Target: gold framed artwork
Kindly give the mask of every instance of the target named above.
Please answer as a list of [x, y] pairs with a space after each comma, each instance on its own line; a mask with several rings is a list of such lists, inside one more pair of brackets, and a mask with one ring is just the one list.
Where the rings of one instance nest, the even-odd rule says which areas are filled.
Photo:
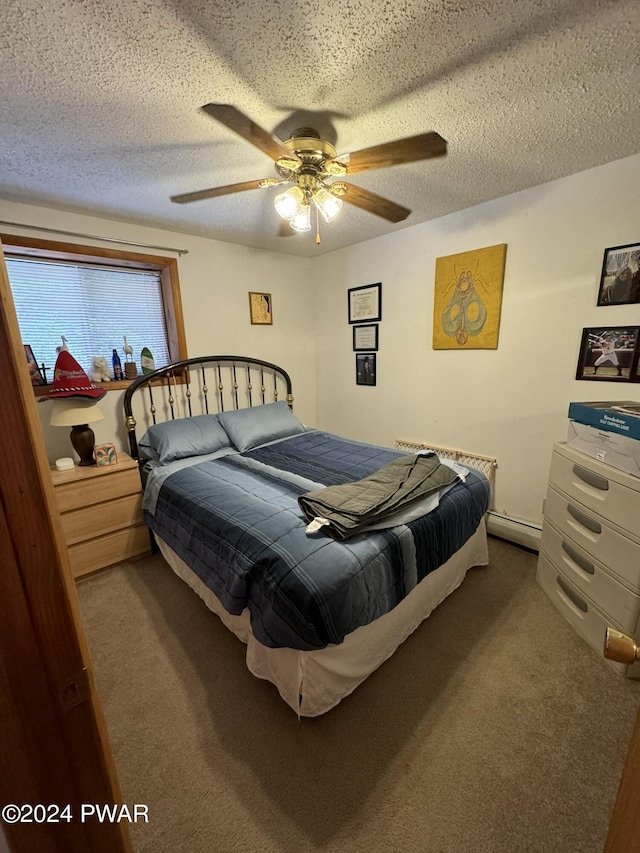
[[271, 325], [273, 321], [272, 304], [272, 298], [270, 293], [253, 292], [249, 292], [250, 318], [251, 324]]
[[436, 259], [434, 295], [433, 349], [497, 349], [500, 321], [506, 253], [506, 243], [452, 255]]

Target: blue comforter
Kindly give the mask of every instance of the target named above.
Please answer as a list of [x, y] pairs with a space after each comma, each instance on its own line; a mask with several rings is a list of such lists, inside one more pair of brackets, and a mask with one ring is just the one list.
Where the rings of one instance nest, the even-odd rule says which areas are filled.
[[440, 498], [439, 505], [428, 514], [395, 527], [361, 533], [341, 543], [321, 533], [309, 534], [297, 497], [313, 489], [362, 479], [403, 453], [356, 442], [313, 429], [305, 433], [249, 451], [195, 464], [167, 476], [160, 488], [153, 513], [145, 509], [145, 521], [217, 596], [229, 613], [238, 615], [248, 607], [254, 634], [263, 645], [308, 650], [340, 643], [348, 633], [390, 611], [429, 573], [437, 569], [474, 533], [489, 505], [489, 482], [482, 473], [471, 471]]

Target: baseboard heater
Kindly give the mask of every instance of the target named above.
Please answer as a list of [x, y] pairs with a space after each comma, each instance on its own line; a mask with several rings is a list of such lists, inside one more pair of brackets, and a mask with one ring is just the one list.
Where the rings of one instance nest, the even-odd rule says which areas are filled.
[[[542, 529], [540, 525], [514, 518], [490, 509], [486, 515], [487, 533], [539, 552]], [[429, 443], [409, 441], [402, 439], [395, 439], [394, 448], [408, 452], [417, 452], [427, 449], [433, 450], [442, 458], [454, 460], [463, 465], [474, 468], [482, 472], [488, 477], [491, 487], [492, 496], [490, 505], [493, 506], [493, 498], [495, 471], [497, 467], [497, 462], [495, 458], [456, 449], [440, 447]]]
[[486, 514], [487, 533], [539, 552], [542, 529], [540, 525], [503, 515], [491, 510]]

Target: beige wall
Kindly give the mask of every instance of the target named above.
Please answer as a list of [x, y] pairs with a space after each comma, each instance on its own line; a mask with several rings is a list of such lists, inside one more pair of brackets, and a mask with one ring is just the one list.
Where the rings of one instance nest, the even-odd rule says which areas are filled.
[[[574, 380], [583, 326], [640, 324], [640, 306], [595, 306], [604, 248], [640, 241], [640, 156], [635, 156], [352, 247], [315, 259], [313, 269], [316, 299], [317, 405], [318, 427], [359, 439], [390, 446], [396, 438], [427, 442], [497, 457], [496, 510], [517, 518], [539, 523], [553, 442], [566, 439], [568, 405], [571, 400], [640, 399], [640, 385]], [[434, 351], [431, 347], [435, 258], [499, 243], [508, 244], [499, 347], [494, 351]], [[356, 386], [351, 327], [347, 323], [347, 288], [382, 281], [382, 310], [376, 387]]]

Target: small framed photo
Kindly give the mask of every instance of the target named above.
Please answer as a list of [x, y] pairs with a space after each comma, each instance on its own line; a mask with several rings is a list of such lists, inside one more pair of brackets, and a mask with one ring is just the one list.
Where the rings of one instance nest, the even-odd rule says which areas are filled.
[[614, 381], [619, 382], [638, 381], [638, 366], [640, 326], [624, 326], [604, 327], [583, 328], [576, 379], [600, 381]]
[[639, 243], [613, 247], [605, 249], [597, 302], [597, 306], [620, 304], [635, 304], [640, 303], [640, 241]]
[[378, 351], [378, 340], [379, 328], [378, 324], [371, 324], [367, 325], [353, 325], [353, 351]]
[[348, 321], [350, 324], [357, 323], [364, 323], [381, 321], [381, 283], [377, 283], [348, 289]]
[[25, 344], [24, 348], [26, 359], [28, 364], [31, 383], [34, 386], [42, 386], [46, 384], [45, 380], [34, 356], [31, 346]]
[[376, 386], [376, 353], [372, 352], [356, 354], [356, 384], [361, 385]]
[[253, 292], [249, 292], [250, 318], [251, 324], [268, 325], [273, 324], [272, 297], [270, 293]]
[[115, 445], [111, 444], [103, 444], [94, 446], [94, 455], [97, 466], [105, 466], [117, 464], [117, 455]]

